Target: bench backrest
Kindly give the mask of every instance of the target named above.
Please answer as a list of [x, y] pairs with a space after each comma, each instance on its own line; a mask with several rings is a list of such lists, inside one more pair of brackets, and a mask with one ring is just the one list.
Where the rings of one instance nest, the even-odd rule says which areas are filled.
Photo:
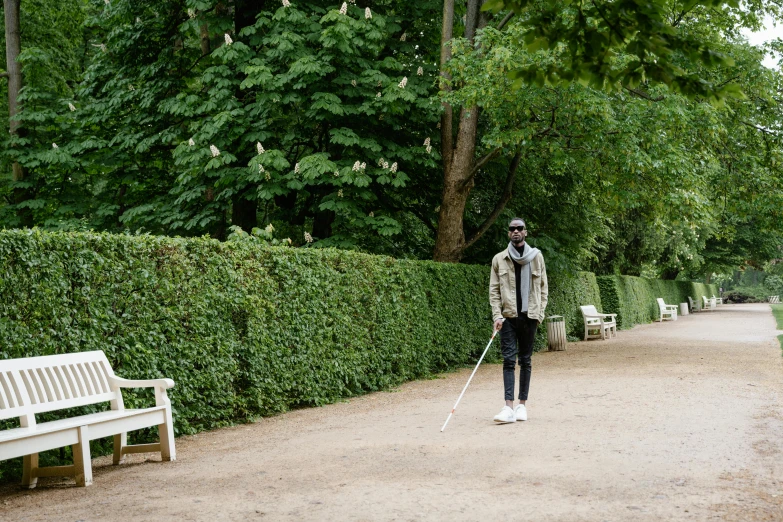
[[665, 307], [665, 303], [663, 299], [664, 298], [657, 298], [657, 302], [659, 306], [660, 309], [664, 309]]
[[691, 309], [694, 307], [694, 303], [692, 298], [689, 295], [688, 297], [689, 305]]
[[34, 414], [111, 401], [114, 409], [123, 409], [121, 392], [119, 388], [111, 386], [109, 377], [115, 375], [105, 355], [102, 351], [85, 352], [5, 360], [0, 360], [0, 420], [20, 416], [23, 426], [33, 425], [35, 421]]
[[599, 315], [599, 313], [594, 305], [586, 305], [584, 306], [580, 306], [581, 311], [583, 315], [583, 316], [588, 315]]

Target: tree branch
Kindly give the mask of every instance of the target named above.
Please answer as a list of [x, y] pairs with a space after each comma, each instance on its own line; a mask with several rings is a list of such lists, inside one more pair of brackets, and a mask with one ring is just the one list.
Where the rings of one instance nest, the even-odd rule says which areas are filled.
[[512, 160], [507, 177], [503, 193], [497, 202], [494, 209], [481, 225], [467, 238], [464, 245], [464, 249], [470, 248], [494, 223], [512, 196], [512, 192], [515, 175], [521, 159], [521, 152], [517, 152]]
[[0, 72], [0, 78], [9, 78], [9, 73], [7, 72]]
[[630, 88], [626, 86], [623, 86], [624, 89], [637, 96], [646, 100], [656, 102], [662, 101], [665, 99], [663, 95], [653, 98], [648, 94], [644, 92], [634, 88]]
[[780, 136], [782, 135], [778, 132], [760, 127], [756, 125], [749, 122], [743, 121], [741, 119], [741, 123], [745, 125], [753, 128], [766, 134], [768, 134], [774, 136]]
[[514, 15], [513, 11], [507, 14], [501, 21], [498, 25], [497, 28], [498, 31], [502, 30], [504, 27], [511, 19]]
[[502, 152], [502, 148], [497, 148], [492, 151], [477, 161], [470, 175], [470, 178], [473, 178], [484, 165], [498, 156]]

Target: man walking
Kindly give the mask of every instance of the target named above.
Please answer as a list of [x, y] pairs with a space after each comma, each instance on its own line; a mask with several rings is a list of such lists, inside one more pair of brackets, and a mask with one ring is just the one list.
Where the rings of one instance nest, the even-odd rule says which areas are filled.
[[[489, 289], [489, 297], [495, 330], [500, 330], [506, 406], [493, 418], [498, 424], [527, 420], [526, 401], [528, 397], [531, 372], [531, 360], [536, 329], [543, 320], [548, 298], [548, 284], [543, 256], [538, 249], [530, 247], [525, 241], [527, 234], [525, 222], [521, 217], [510, 220], [508, 236], [510, 240], [508, 247], [493, 257]], [[514, 409], [515, 366], [518, 356], [520, 369], [518, 404]]]

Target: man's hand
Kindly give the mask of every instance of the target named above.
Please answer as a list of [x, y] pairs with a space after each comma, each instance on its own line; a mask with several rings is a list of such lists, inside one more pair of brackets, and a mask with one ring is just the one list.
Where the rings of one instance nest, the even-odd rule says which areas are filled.
[[501, 330], [504, 319], [497, 319], [494, 324], [495, 331], [497, 331]]

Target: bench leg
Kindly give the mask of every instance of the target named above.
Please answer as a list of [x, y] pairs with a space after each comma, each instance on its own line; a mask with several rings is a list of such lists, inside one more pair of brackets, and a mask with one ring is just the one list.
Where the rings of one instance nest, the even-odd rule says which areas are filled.
[[92, 474], [90, 448], [88, 434], [88, 426], [82, 426], [78, 428], [79, 442], [72, 446], [74, 461], [76, 485], [82, 487], [88, 486], [92, 484]]
[[38, 453], [23, 456], [23, 471], [22, 486], [31, 489], [36, 487], [38, 478], [37, 476], [38, 464]]
[[127, 434], [126, 432], [120, 434], [114, 435], [113, 465], [120, 465], [124, 460], [124, 456], [122, 450], [127, 444]]
[[166, 418], [166, 422], [158, 426], [161, 451], [161, 459], [164, 461], [174, 461], [176, 458], [172, 416], [170, 408], [167, 408], [165, 414]]

